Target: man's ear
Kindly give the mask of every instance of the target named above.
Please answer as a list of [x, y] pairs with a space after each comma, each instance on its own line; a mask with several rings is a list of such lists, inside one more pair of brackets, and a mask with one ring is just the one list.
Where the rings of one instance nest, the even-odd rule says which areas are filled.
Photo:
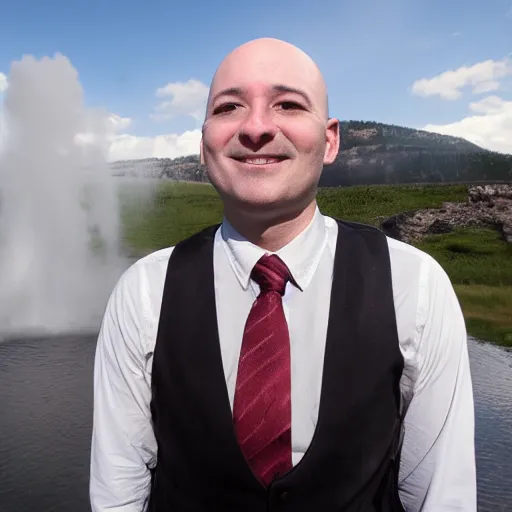
[[200, 163], [201, 165], [205, 165], [204, 156], [203, 151], [204, 153], [203, 146], [203, 140], [201, 137], [200, 146]]
[[328, 120], [326, 128], [326, 146], [324, 156], [324, 165], [332, 164], [334, 161], [338, 153], [340, 144], [340, 133], [339, 122], [336, 118], [332, 118]]

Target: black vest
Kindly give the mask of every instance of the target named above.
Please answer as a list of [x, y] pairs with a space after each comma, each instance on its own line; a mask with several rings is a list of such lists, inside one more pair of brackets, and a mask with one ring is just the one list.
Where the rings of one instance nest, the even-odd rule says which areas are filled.
[[311, 444], [300, 462], [288, 473], [264, 488], [250, 470], [236, 440], [220, 351], [214, 286], [213, 241], [217, 226], [209, 228], [180, 243], [174, 248], [168, 265], [153, 363], [151, 408], [158, 448], [158, 462], [154, 474], [149, 509], [153, 512], [250, 512], [280, 511], [285, 512], [380, 512], [403, 511], [398, 495], [397, 482], [401, 440], [400, 396], [399, 383], [403, 368], [403, 359], [399, 347], [392, 290], [389, 252], [384, 234], [373, 227], [337, 220], [339, 228], [336, 250], [318, 421]]

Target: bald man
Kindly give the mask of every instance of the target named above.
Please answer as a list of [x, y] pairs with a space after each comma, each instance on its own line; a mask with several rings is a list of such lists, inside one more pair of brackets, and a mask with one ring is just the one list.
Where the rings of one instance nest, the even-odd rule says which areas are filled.
[[286, 42], [263, 38], [243, 45], [224, 58], [212, 81], [202, 133], [201, 157], [224, 205], [223, 223], [206, 229], [172, 247], [152, 253], [131, 266], [120, 279], [109, 300], [98, 340], [94, 381], [94, 423], [91, 460], [90, 498], [93, 512], [225, 512], [229, 511], [352, 512], [431, 512], [476, 511], [473, 399], [464, 318], [447, 275], [429, 255], [388, 237], [375, 228], [324, 216], [316, 204], [317, 185], [324, 165], [334, 162], [339, 146], [339, 123], [328, 116], [326, 85], [312, 58]]

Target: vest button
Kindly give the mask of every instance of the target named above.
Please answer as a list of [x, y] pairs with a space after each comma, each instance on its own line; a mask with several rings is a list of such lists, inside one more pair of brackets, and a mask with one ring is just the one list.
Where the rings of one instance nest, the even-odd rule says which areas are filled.
[[281, 501], [286, 501], [288, 497], [289, 494], [288, 491], [282, 491], [279, 496]]

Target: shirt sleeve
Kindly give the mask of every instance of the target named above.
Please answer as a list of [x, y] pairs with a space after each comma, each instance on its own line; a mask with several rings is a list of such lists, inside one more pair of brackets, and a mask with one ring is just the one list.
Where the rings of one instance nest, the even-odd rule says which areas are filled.
[[147, 508], [151, 482], [150, 468], [156, 464], [156, 443], [152, 429], [150, 412], [151, 386], [145, 371], [146, 357], [143, 348], [142, 338], [144, 334], [142, 316], [141, 293], [138, 293], [140, 278], [134, 265], [121, 276], [109, 299], [98, 338], [94, 366], [94, 399], [90, 473], [90, 500], [92, 512], [144, 512]]
[[474, 402], [467, 343], [467, 334], [463, 315], [453, 287], [446, 273], [437, 262], [429, 257], [424, 263], [420, 280], [416, 333], [419, 353], [419, 372], [414, 388], [414, 393], [404, 419], [404, 435], [399, 486], [402, 502], [407, 512], [477, 512], [477, 502], [474, 433]]

